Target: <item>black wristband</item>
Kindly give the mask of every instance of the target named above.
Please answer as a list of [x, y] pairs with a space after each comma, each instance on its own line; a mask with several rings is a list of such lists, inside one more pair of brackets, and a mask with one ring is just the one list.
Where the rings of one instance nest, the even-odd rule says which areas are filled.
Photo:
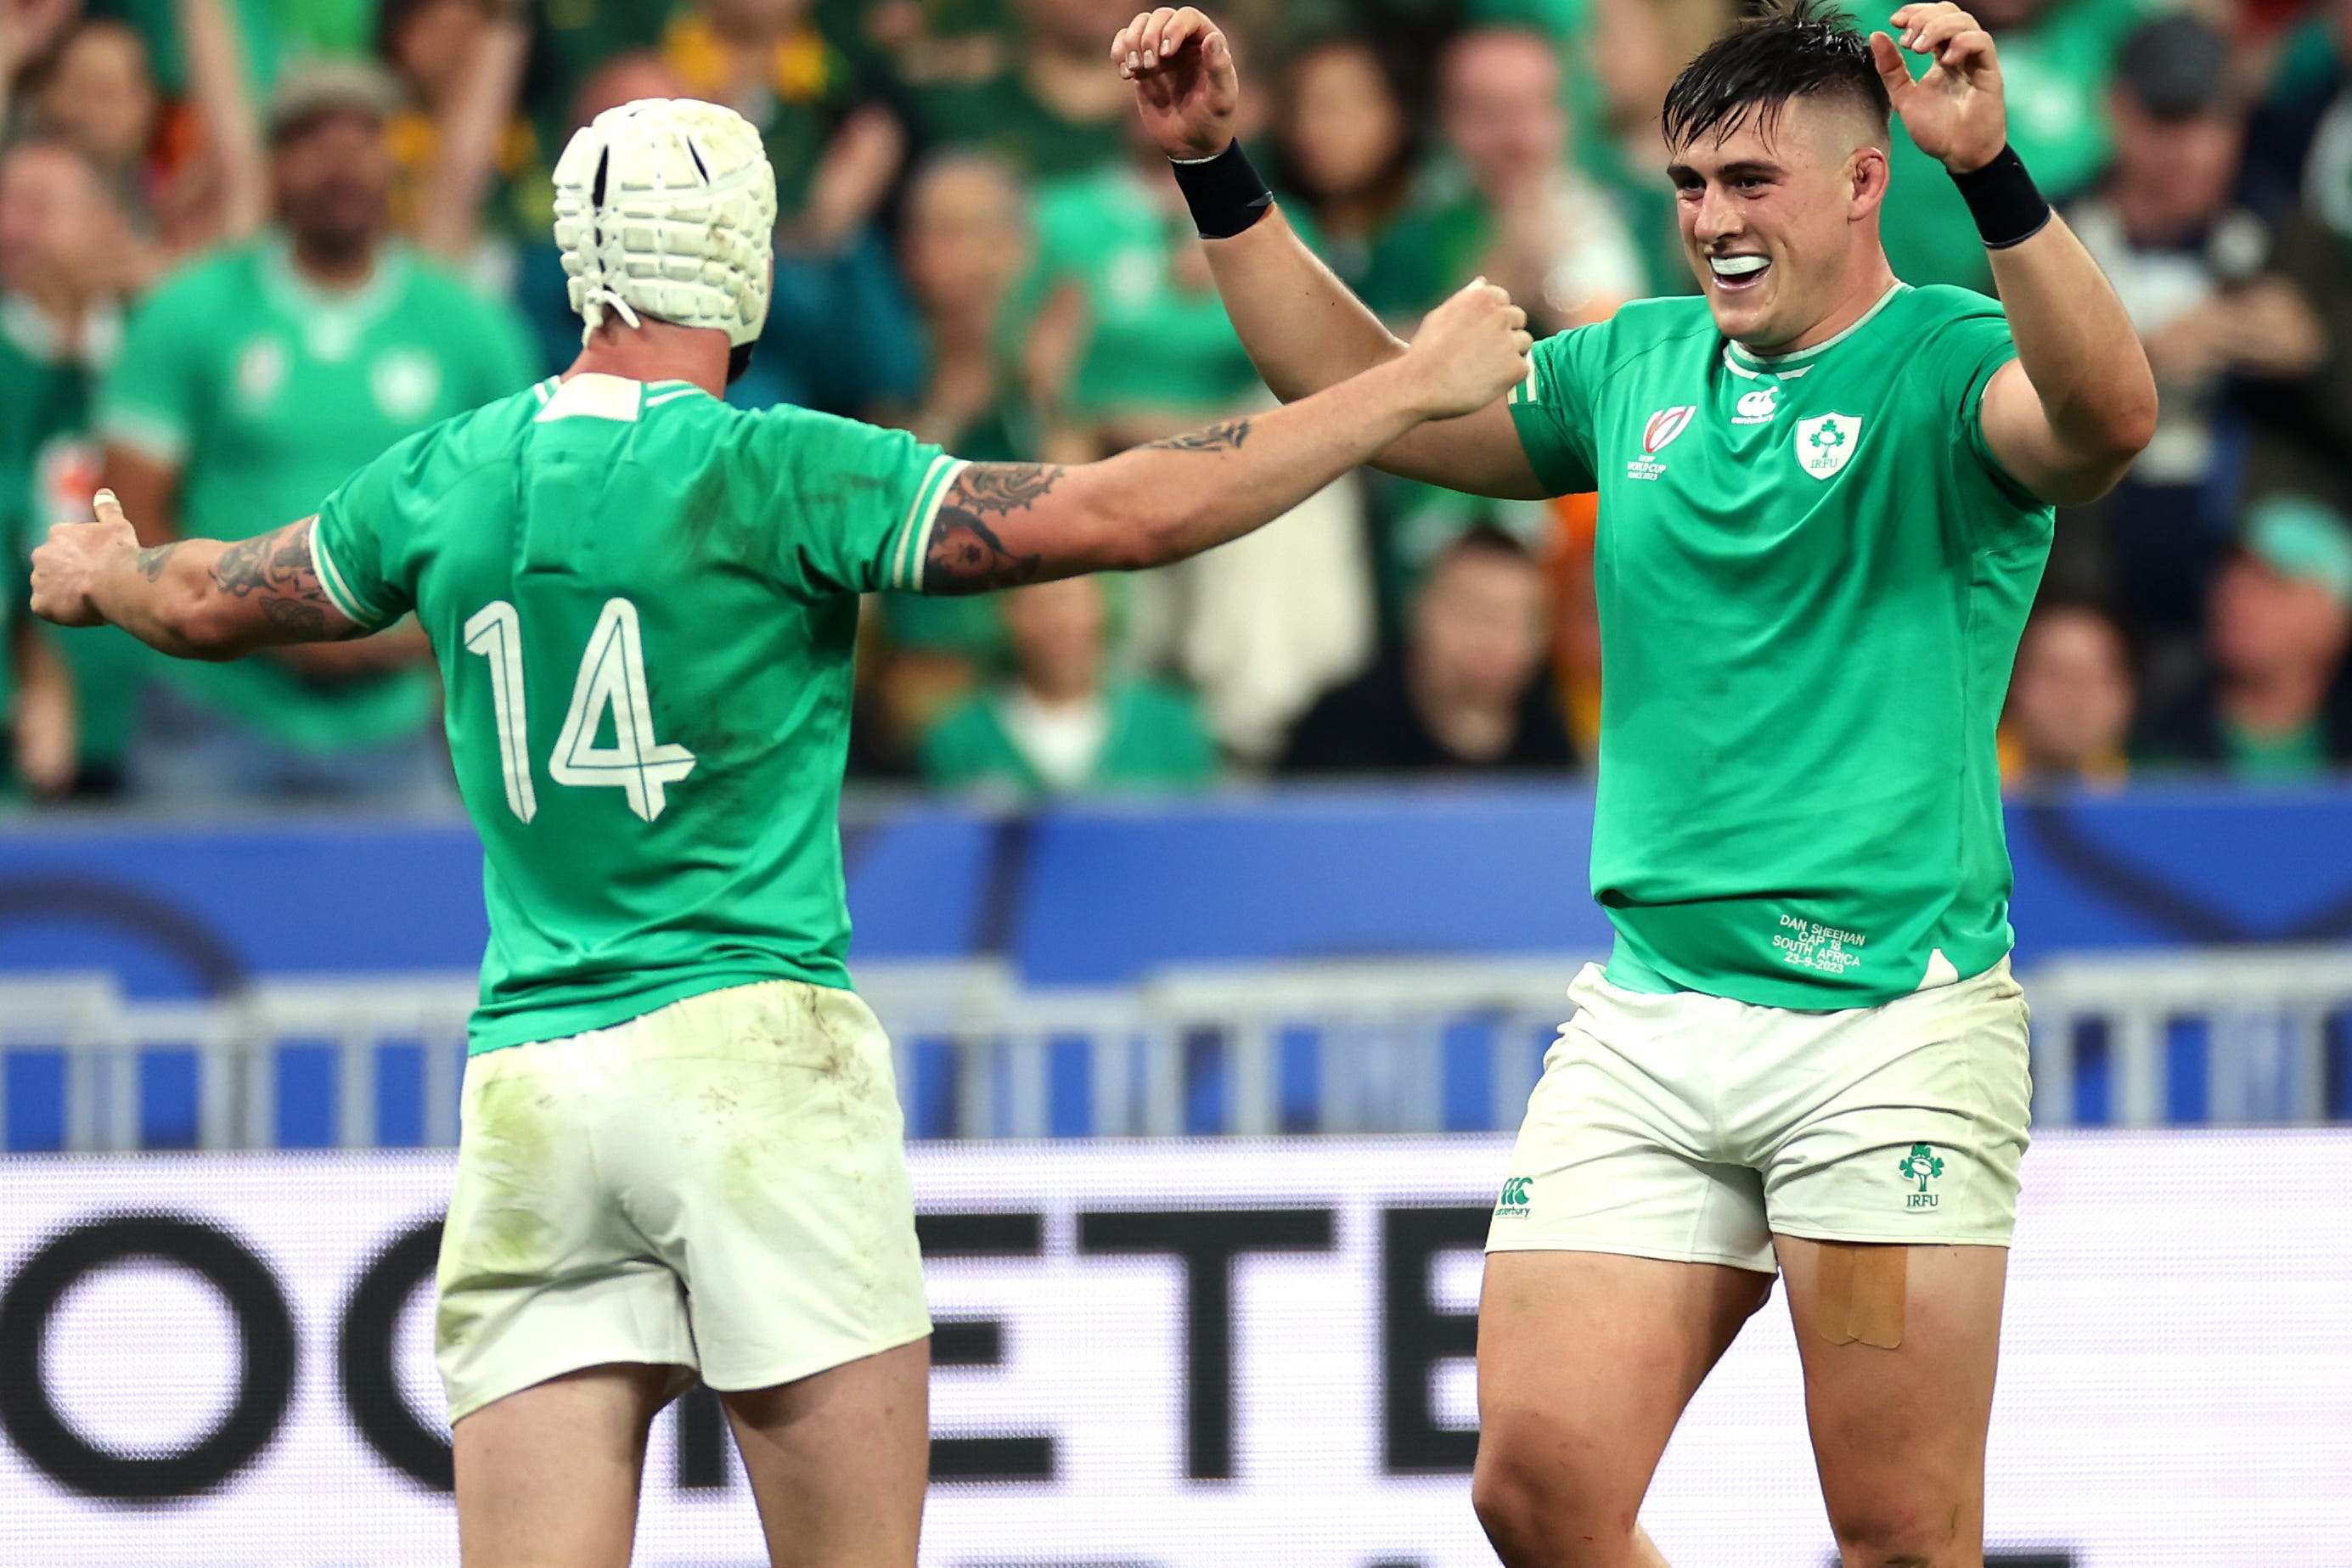
[[1202, 238], [1223, 239], [1243, 233], [1259, 220], [1273, 204], [1273, 193], [1255, 170], [1236, 139], [1219, 153], [1201, 161], [1171, 160], [1171, 167]]
[[1981, 168], [1963, 173], [1952, 173], [1952, 181], [1968, 204], [1986, 247], [1996, 250], [2010, 248], [2039, 234], [2053, 215], [2050, 203], [2042, 195], [2013, 147], [2005, 144], [2000, 154]]

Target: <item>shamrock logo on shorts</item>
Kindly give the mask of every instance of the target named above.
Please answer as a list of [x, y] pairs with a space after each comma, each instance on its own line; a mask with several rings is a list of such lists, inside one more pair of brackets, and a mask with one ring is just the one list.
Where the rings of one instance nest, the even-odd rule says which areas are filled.
[[1898, 1162], [1898, 1171], [1905, 1178], [1917, 1181], [1919, 1193], [1927, 1193], [1929, 1180], [1940, 1176], [1945, 1169], [1945, 1161], [1934, 1153], [1930, 1145], [1922, 1143], [1914, 1145], [1910, 1154]]

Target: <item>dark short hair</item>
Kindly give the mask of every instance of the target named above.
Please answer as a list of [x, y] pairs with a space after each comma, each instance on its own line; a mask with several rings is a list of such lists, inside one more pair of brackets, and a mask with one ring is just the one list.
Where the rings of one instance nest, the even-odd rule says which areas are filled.
[[1667, 144], [1679, 150], [1707, 135], [1725, 137], [1753, 118], [1759, 131], [1770, 131], [1791, 100], [1842, 98], [1868, 111], [1883, 131], [1889, 124], [1892, 105], [1865, 38], [1844, 12], [1821, 0], [1792, 0], [1773, 5], [1720, 37], [1685, 68], [1666, 93], [1662, 125]]

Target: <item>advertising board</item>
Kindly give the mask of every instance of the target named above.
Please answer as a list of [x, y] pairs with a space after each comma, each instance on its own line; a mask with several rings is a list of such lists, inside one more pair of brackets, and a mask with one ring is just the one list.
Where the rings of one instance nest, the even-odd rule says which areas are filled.
[[[1477, 1247], [1506, 1166], [1507, 1140], [1479, 1137], [918, 1146], [913, 1158], [937, 1335], [926, 1562], [945, 1565], [1464, 1565], [1490, 1563], [1470, 1509]], [[455, 1562], [446, 1429], [429, 1355], [430, 1259], [452, 1168], [445, 1153], [14, 1159], [0, 1170], [0, 1564], [420, 1564]], [[2103, 1568], [2352, 1563], [2352, 1131], [2048, 1134], [2030, 1152], [1991, 1448], [1988, 1527], [1997, 1563]], [[1834, 1560], [1807, 1448], [1795, 1342], [1777, 1291], [1692, 1406], [1659, 1472], [1643, 1518], [1675, 1564], [1821, 1564]], [[708, 1396], [694, 1396], [657, 1423], [639, 1526], [641, 1563], [758, 1563], [751, 1500]]]

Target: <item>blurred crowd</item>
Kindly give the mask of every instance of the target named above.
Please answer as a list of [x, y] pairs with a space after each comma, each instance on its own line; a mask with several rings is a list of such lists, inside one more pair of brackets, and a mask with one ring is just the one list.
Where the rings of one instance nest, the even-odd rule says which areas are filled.
[[[549, 168], [571, 130], [610, 105], [656, 94], [726, 102], [761, 128], [782, 199], [774, 309], [737, 402], [795, 403], [908, 428], [970, 459], [1086, 460], [1268, 402], [1221, 308], [1165, 162], [1142, 144], [1107, 44], [1138, 0], [0, 0], [0, 551], [13, 560], [107, 483], [152, 544], [186, 533], [242, 538], [309, 513], [349, 473], [410, 432], [563, 368], [578, 344], [550, 230]], [[2147, 344], [2165, 397], [2161, 434], [2113, 497], [2062, 517], [2045, 593], [2022, 645], [2002, 740], [2005, 771], [2021, 788], [2205, 768], [2246, 780], [2306, 779], [2352, 764], [2352, 0], [1979, 0], [2001, 45], [2014, 143], [2107, 268]], [[1491, 503], [1361, 473], [1240, 544], [1166, 572], [1041, 586], [985, 601], [869, 601], [851, 760], [854, 776], [1009, 795], [1195, 787], [1234, 775], [1576, 770], [1594, 758], [1601, 679], [1591, 574], [1593, 502]], [[1654, 121], [1676, 67], [1738, 13], [1737, 0], [1232, 0], [1217, 8], [1246, 76], [1246, 138], [1309, 243], [1400, 330], [1473, 273], [1504, 283], [1545, 332], [1603, 319], [1629, 298], [1689, 289]], [[16, 565], [0, 604], [6, 789], [21, 800], [119, 800], [180, 810], [257, 799], [403, 806], [451, 800], [428, 647], [414, 629], [221, 666], [173, 665], [113, 632], [30, 626]], [[1969, 217], [1940, 172], [1902, 143], [1885, 225], [1905, 278], [1990, 287]]]

